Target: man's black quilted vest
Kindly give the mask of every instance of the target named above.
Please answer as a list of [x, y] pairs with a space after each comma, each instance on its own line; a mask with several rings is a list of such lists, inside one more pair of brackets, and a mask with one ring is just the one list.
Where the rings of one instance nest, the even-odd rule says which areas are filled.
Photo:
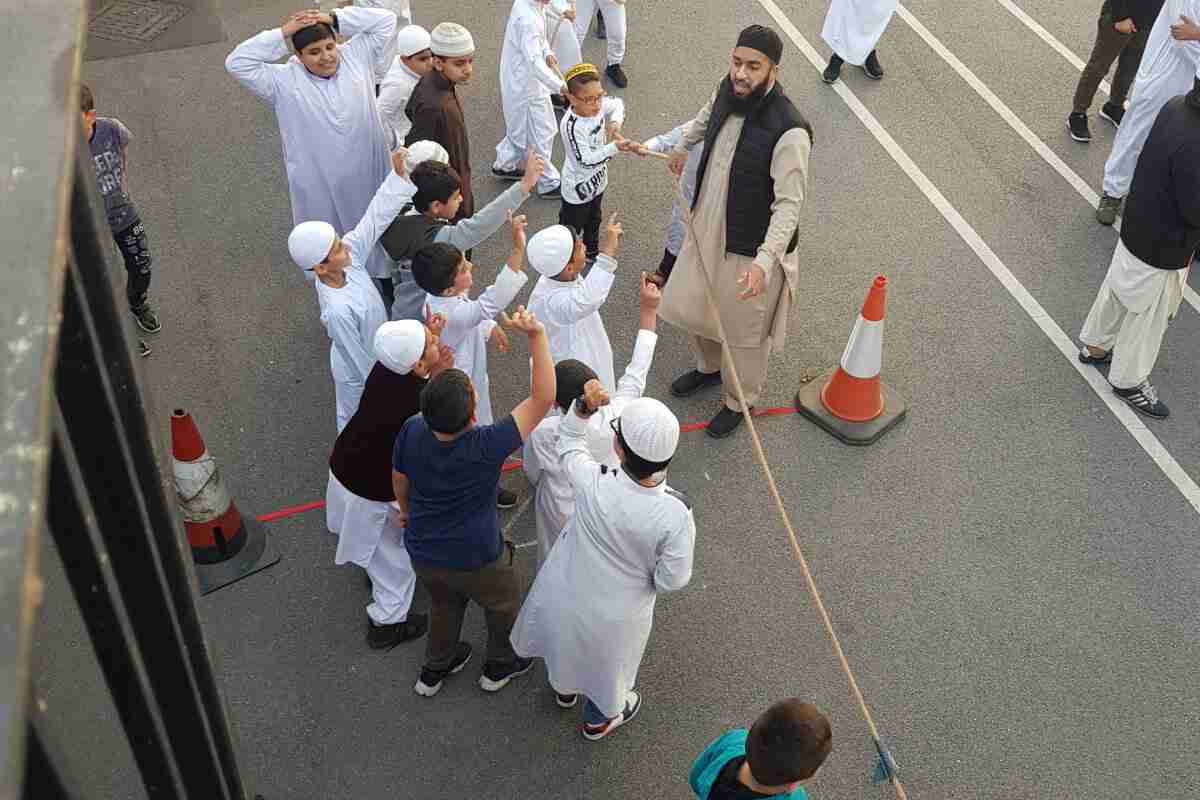
[[[726, 252], [754, 258], [765, 238], [775, 197], [773, 180], [770, 173], [774, 147], [785, 132], [795, 128], [803, 128], [812, 139], [812, 128], [784, 93], [782, 85], [777, 82], [771, 91], [748, 113], [737, 144], [731, 167], [726, 208]], [[728, 98], [731, 91], [729, 79], [726, 75], [714, 101], [705, 136], [705, 149], [698, 168], [693, 207], [700, 196], [711, 150], [723, 125], [732, 112]], [[794, 231], [786, 251], [791, 253], [797, 245], [798, 235]]]

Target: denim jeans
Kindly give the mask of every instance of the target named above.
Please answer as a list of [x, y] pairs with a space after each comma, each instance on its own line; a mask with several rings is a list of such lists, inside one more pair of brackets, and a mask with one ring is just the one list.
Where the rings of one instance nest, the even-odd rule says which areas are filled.
[[114, 238], [123, 256], [127, 273], [126, 294], [131, 310], [138, 310], [146, 303], [148, 290], [151, 280], [152, 256], [149, 249], [143, 223], [139, 220], [119, 232], [114, 232]]

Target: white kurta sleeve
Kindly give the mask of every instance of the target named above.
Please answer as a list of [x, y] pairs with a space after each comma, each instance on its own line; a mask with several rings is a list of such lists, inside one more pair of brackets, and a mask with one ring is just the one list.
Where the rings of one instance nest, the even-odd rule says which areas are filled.
[[352, 382], [355, 386], [362, 386], [374, 365], [375, 359], [373, 352], [362, 341], [358, 321], [349, 313], [343, 312], [332, 315], [326, 322], [328, 333], [336, 350], [347, 367], [356, 372]]
[[230, 53], [225, 62], [226, 69], [236, 80], [261, 99], [273, 104], [279, 89], [278, 78], [288, 69], [288, 65], [274, 63], [289, 55], [290, 51], [281, 29], [277, 28], [261, 32], [240, 44]]
[[653, 137], [644, 144], [653, 152], [660, 153], [666, 153], [680, 145], [683, 139], [683, 135], [690, 123], [688, 122], [680, 125], [666, 133]]
[[559, 424], [558, 451], [560, 462], [576, 492], [594, 483], [600, 466], [591, 455], [587, 440], [588, 421], [577, 417], [574, 401]]
[[615, 278], [616, 261], [605, 254], [600, 254], [595, 264], [586, 277], [569, 291], [553, 292], [545, 301], [545, 312], [549, 322], [563, 327], [571, 326], [580, 320], [597, 311], [607, 299]]
[[[498, 274], [495, 282], [484, 291], [476, 300], [454, 304], [448, 314], [442, 338], [449, 342], [463, 342], [469, 334], [482, 323], [491, 320], [512, 302], [528, 280], [528, 276], [523, 272], [517, 273], [506, 265]], [[484, 334], [490, 334], [490, 330]]]
[[340, 57], [352, 60], [365, 66], [372, 75], [378, 75], [381, 67], [387, 68], [383, 62], [387, 53], [396, 40], [397, 15], [389, 9], [378, 8], [346, 7], [336, 11], [340, 35], [349, 39], [340, 49]]
[[350, 247], [352, 254], [352, 264], [360, 267], [365, 265], [373, 249], [384, 232], [400, 213], [404, 206], [410, 202], [416, 191], [416, 187], [406, 178], [400, 176], [393, 170], [389, 170], [388, 175], [375, 194], [359, 222], [351, 232], [345, 235], [344, 242]]
[[490, 237], [507, 222], [507, 212], [517, 210], [529, 196], [520, 183], [516, 183], [483, 208], [476, 210], [472, 216], [455, 224], [442, 226], [435, 235], [435, 241], [449, 243], [464, 251], [472, 249]]
[[407, 131], [404, 126], [411, 127], [410, 122], [405, 115], [405, 111], [415, 85], [409, 81], [403, 80], [389, 80], [386, 76], [381, 83], [376, 103], [382, 120], [393, 132], [395, 139], [402, 144]]
[[771, 207], [771, 219], [763, 242], [760, 246], [754, 260], [769, 276], [774, 266], [782, 262], [791, 239], [797, 229], [801, 210], [805, 199], [809, 157], [811, 146], [809, 135], [805, 130], [797, 128], [786, 132], [775, 145], [771, 165], [771, 175], [774, 185], [775, 200]]
[[530, 65], [532, 76], [552, 93], [559, 93], [563, 82], [550, 66], [546, 63], [546, 57], [552, 52], [547, 39], [547, 34], [542, 31], [539, 21], [529, 18], [523, 18], [517, 22], [518, 45], [523, 59]]
[[638, 331], [631, 360], [618, 382], [613, 398], [614, 406], [619, 401], [629, 402], [642, 396], [644, 392], [647, 378], [651, 365], [658, 337], [655, 332], [643, 329]]
[[679, 527], [668, 535], [661, 545], [654, 571], [654, 583], [657, 591], [664, 592], [674, 591], [684, 588], [689, 582], [692, 575], [695, 534], [694, 516], [689, 508]]

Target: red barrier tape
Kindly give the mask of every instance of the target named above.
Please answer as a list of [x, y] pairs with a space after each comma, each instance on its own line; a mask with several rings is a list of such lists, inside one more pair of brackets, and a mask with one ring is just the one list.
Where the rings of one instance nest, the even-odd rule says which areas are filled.
[[[309, 503], [285, 508], [258, 516], [256, 520], [260, 522], [269, 522], [323, 508], [325, 505], [324, 501], [315, 501]], [[796, 410], [792, 407], [773, 407], [752, 412], [752, 416], [756, 418], [767, 416], [782, 416], [795, 414]], [[682, 433], [692, 432], [706, 427], [708, 422], [699, 422], [682, 425], [680, 429]], [[505, 463], [502, 468], [502, 473], [507, 473], [521, 468], [522, 463], [519, 459]]]

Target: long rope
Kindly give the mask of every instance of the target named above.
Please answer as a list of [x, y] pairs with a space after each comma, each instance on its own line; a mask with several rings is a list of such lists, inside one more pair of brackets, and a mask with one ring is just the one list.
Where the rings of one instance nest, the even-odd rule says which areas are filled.
[[710, 312], [714, 318], [736, 394], [751, 437], [756, 458], [762, 470], [778, 513], [788, 535], [793, 552], [798, 562], [810, 596], [817, 609], [824, 627], [859, 710], [866, 723], [887, 777], [899, 800], [907, 800], [907, 795], [895, 771], [894, 765], [880, 738], [877, 727], [836, 633], [830, 617], [799, 543], [798, 538], [778, 489], [755, 426], [754, 418], [747, 403], [725, 332], [693, 221], [690, 202], [682, 192], [682, 180], [675, 180], [677, 201], [688, 229], [696, 243], [695, 249], [705, 284], [705, 290]]

